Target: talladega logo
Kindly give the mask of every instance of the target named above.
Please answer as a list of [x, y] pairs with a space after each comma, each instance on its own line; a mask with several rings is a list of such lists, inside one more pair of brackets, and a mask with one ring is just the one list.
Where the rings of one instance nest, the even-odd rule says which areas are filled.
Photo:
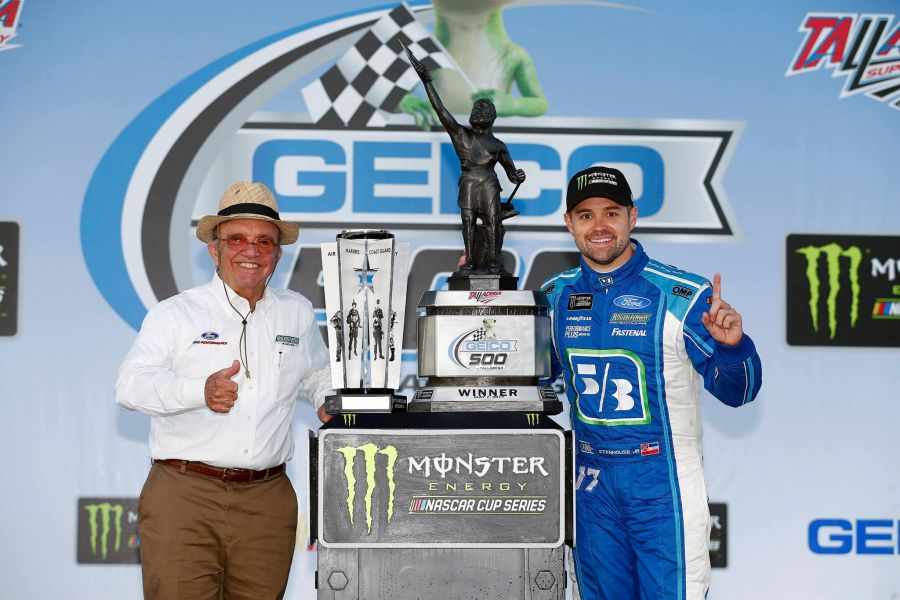
[[893, 15], [869, 15], [818, 13], [808, 13], [798, 30], [806, 35], [788, 69], [786, 76], [813, 71], [823, 68], [834, 70], [834, 77], [843, 76], [846, 81], [840, 95], [841, 99], [860, 93], [882, 102], [890, 102], [891, 107], [900, 110], [900, 22], [892, 26]]
[[9, 43], [17, 34], [23, 4], [25, 0], [0, 0], [0, 51], [21, 47], [21, 44], [14, 45]]
[[[328, 21], [300, 25], [230, 52], [164, 92], [126, 127], [103, 156], [88, 186], [81, 219], [82, 247], [92, 278], [108, 303], [137, 330], [149, 306], [199, 283], [192, 268], [203, 251], [191, 232], [200, 216], [216, 212], [220, 192], [239, 179], [266, 183], [276, 194], [282, 218], [302, 224], [303, 241], [286, 249], [275, 284], [293, 288], [310, 298], [324, 324], [324, 300], [316, 263], [320, 242], [332, 241], [340, 227], [399, 229], [412, 244], [412, 256], [460, 245], [458, 195], [459, 162], [443, 129], [423, 129], [421, 86], [395, 40], [403, 38], [417, 55], [428, 60], [445, 103], [470, 107], [472, 94], [465, 81], [506, 94], [503, 89], [540, 90], [540, 72], [523, 75], [533, 81], [512, 80], [483, 85], [485, 59], [466, 63], [466, 54], [443, 42], [464, 3], [449, 1], [437, 15], [430, 4], [400, 5], [337, 16]], [[508, 226], [504, 249], [516, 254], [518, 275], [525, 275], [551, 242], [570, 242], [560, 218], [568, 178], [589, 164], [619, 164], [641, 194], [635, 201], [641, 212], [640, 232], [732, 236], [736, 228], [719, 180], [743, 125], [735, 122], [649, 119], [622, 121], [581, 116], [568, 118], [553, 116], [553, 107], [544, 96], [529, 98], [531, 111], [502, 113], [494, 129], [529, 175], [514, 199], [520, 214]], [[296, 112], [266, 112], [268, 101], [273, 98], [296, 105]], [[293, 86], [315, 72], [323, 75], [303, 89], [302, 99]], [[120, 232], [119, 244], [108, 244], [108, 231]], [[593, 111], [590, 90], [584, 90], [585, 106]], [[494, 27], [483, 27], [484, 36], [499, 35]], [[421, 265], [433, 277], [436, 265]], [[525, 49], [537, 57], [544, 48]], [[424, 276], [410, 269], [410, 280]], [[513, 190], [504, 182], [504, 198]]]

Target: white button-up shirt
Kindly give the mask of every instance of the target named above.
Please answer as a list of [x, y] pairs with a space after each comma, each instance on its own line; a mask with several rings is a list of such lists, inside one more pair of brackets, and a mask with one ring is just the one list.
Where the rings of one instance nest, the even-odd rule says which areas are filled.
[[293, 455], [291, 425], [295, 400], [304, 396], [315, 406], [320, 406], [330, 389], [330, 374], [327, 350], [319, 331], [311, 303], [295, 291], [268, 288], [247, 318], [246, 338], [248, 378], [243, 364], [232, 380], [238, 384], [237, 400], [229, 413], [215, 413], [205, 404], [204, 389], [207, 377], [239, 360], [242, 319], [229, 304], [226, 296], [243, 316], [249, 313], [249, 303], [224, 284], [217, 274], [210, 283], [186, 291], [160, 303], [148, 312], [137, 339], [119, 369], [116, 387], [116, 402], [125, 408], [151, 414], [150, 449], [152, 459], [184, 459], [229, 468], [265, 469], [283, 463]]

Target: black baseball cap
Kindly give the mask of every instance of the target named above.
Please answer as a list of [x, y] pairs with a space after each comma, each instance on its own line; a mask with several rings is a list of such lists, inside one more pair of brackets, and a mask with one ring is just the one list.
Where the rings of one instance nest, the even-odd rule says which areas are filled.
[[598, 197], [612, 200], [623, 206], [633, 206], [633, 200], [631, 188], [621, 171], [613, 168], [598, 166], [592, 166], [573, 175], [568, 184], [566, 199], [567, 213], [572, 210], [585, 199]]

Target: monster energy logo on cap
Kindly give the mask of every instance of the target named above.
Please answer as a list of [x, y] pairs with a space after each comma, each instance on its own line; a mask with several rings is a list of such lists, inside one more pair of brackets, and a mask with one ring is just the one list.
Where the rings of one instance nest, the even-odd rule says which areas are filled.
[[78, 540], [77, 563], [139, 563], [137, 525], [136, 498], [80, 498], [78, 504]]
[[821, 256], [825, 257], [827, 277], [827, 294], [826, 302], [829, 339], [835, 339], [837, 327], [837, 299], [842, 287], [841, 278], [844, 263], [840, 258], [846, 258], [849, 265], [848, 276], [850, 285], [851, 299], [849, 318], [850, 326], [854, 328], [857, 324], [860, 292], [859, 271], [862, 260], [862, 250], [856, 246], [843, 247], [835, 242], [820, 246], [808, 245], [794, 251], [806, 257], [806, 276], [809, 287], [809, 310], [813, 328], [818, 333], [820, 324], [819, 315], [819, 306], [822, 283], [819, 277], [819, 260]]
[[353, 526], [356, 491], [355, 460], [358, 453], [362, 453], [365, 470], [366, 489], [364, 497], [365, 515], [368, 533], [371, 533], [372, 523], [372, 500], [376, 485], [376, 476], [377, 470], [376, 459], [379, 454], [384, 455], [387, 460], [384, 468], [388, 489], [388, 495], [386, 515], [389, 523], [393, 515], [393, 508], [395, 488], [394, 477], [394, 469], [398, 454], [396, 449], [392, 444], [381, 448], [371, 443], [367, 443], [360, 446], [348, 446], [335, 449], [344, 457], [344, 474], [347, 487], [347, 507], [351, 526]]
[[624, 175], [617, 169], [600, 166], [592, 166], [573, 175], [568, 184], [566, 198], [567, 212], [571, 211], [583, 200], [594, 197], [608, 198], [623, 206], [629, 206], [633, 204], [632, 192]]

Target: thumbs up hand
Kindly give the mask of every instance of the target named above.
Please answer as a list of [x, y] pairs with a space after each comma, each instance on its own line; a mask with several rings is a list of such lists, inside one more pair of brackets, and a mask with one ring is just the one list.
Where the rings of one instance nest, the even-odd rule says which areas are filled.
[[240, 369], [240, 361], [234, 360], [232, 365], [214, 373], [207, 378], [204, 390], [206, 404], [212, 411], [220, 413], [228, 413], [236, 402], [238, 386], [231, 378], [238, 373]]

